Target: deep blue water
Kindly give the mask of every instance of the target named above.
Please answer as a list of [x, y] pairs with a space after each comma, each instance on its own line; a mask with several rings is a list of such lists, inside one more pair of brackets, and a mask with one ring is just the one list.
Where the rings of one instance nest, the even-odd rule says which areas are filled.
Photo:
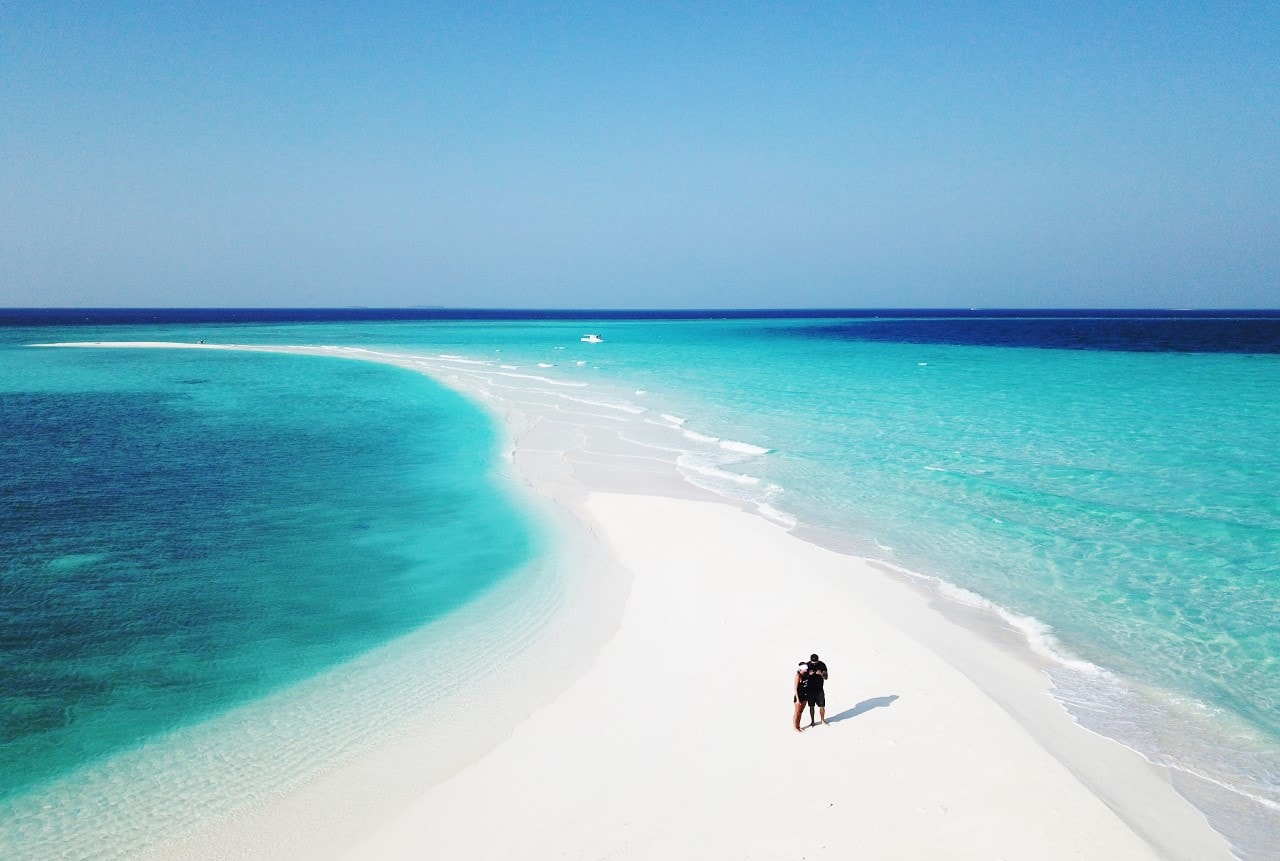
[[580, 321], [820, 319], [827, 322], [806, 329], [792, 329], [793, 334], [861, 340], [1154, 351], [1280, 352], [1280, 310], [1036, 309], [668, 309], [640, 310], [556, 309], [376, 308], [350, 308], [173, 308], [34, 308], [0, 309], [0, 327], [200, 324], [496, 321]]
[[823, 340], [880, 341], [905, 343], [1145, 352], [1280, 353], [1280, 315], [1255, 314], [1251, 316], [1187, 316], [991, 317], [870, 319], [793, 328], [788, 331], [793, 336]]

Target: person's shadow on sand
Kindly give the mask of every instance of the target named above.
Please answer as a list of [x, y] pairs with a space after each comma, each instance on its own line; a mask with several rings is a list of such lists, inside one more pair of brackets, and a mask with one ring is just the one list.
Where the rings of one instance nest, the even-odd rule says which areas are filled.
[[898, 695], [888, 695], [864, 700], [855, 706], [829, 718], [827, 722], [832, 724], [845, 720], [851, 719], [876, 708], [887, 707], [899, 698]]

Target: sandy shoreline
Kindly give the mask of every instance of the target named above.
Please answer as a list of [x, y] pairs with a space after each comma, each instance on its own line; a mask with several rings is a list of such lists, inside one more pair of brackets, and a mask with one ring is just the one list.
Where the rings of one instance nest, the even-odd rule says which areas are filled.
[[[1109, 758], [1107, 769], [1125, 783], [1110, 788], [1106, 802], [956, 668], [867, 605], [914, 598], [862, 562], [798, 541], [778, 528], [725, 505], [631, 495], [597, 494], [586, 505], [606, 541], [635, 578], [621, 627], [584, 678], [529, 720], [484, 760], [432, 789], [347, 856], [353, 858], [472, 857], [742, 857], [1016, 857], [1061, 858], [1229, 857], [1222, 842], [1154, 769], [1117, 744], [1092, 736], [1089, 754]], [[830, 724], [795, 735], [789, 727], [791, 669], [813, 649], [833, 668], [827, 696]], [[872, 582], [845, 589], [851, 577]]]
[[[307, 353], [384, 361], [424, 372], [481, 400], [501, 418], [512, 436], [512, 469], [535, 493], [596, 538], [595, 566], [620, 565], [625, 572], [593, 602], [576, 603], [561, 621], [563, 646], [585, 645], [580, 665], [548, 677], [528, 716], [487, 754], [387, 811], [354, 813], [362, 787], [348, 779], [353, 767], [374, 774], [403, 762], [394, 740], [285, 799], [161, 849], [164, 857], [317, 857], [317, 840], [305, 837], [309, 824], [325, 823], [322, 856], [359, 858], [476, 857], [696, 857], [787, 858], [868, 854], [872, 857], [1230, 858], [1227, 844], [1171, 786], [1167, 774], [1124, 747], [1080, 728], [1047, 693], [1047, 680], [1027, 654], [943, 618], [922, 594], [860, 560], [823, 549], [690, 486], [647, 454], [610, 448], [608, 427], [543, 408], [525, 392], [514, 394], [444, 362], [345, 348], [203, 347]], [[789, 726], [791, 672], [796, 661], [815, 650], [832, 666], [827, 705], [832, 724], [796, 735]], [[480, 708], [507, 709], [501, 682], [481, 694]], [[600, 618], [618, 618], [616, 631], [600, 633]]]

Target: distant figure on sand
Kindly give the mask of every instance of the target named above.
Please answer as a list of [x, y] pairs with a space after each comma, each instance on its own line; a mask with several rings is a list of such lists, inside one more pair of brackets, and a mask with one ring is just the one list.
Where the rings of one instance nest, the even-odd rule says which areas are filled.
[[809, 665], [807, 662], [800, 662], [797, 669], [794, 682], [794, 694], [793, 699], [794, 707], [793, 726], [796, 732], [801, 732], [800, 722], [803, 711], [807, 701]]
[[826, 664], [820, 660], [816, 653], [810, 656], [810, 660], [807, 665], [808, 669], [806, 680], [806, 700], [809, 706], [810, 718], [810, 727], [815, 726], [814, 711], [816, 705], [822, 724], [828, 725], [825, 715], [825, 699], [824, 684], [828, 676], [828, 670]]

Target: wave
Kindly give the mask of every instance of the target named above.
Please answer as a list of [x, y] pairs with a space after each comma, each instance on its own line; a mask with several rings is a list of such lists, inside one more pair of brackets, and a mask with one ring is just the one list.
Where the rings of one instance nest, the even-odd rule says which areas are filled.
[[722, 439], [718, 442], [722, 449], [734, 452], [756, 456], [767, 454], [772, 450], [769, 448], [732, 440]]
[[515, 373], [508, 371], [501, 371], [495, 375], [512, 378], [532, 380], [558, 386], [567, 387], [580, 388], [588, 386], [588, 383], [577, 381], [567, 381], [554, 379], [539, 375]]
[[758, 502], [754, 504], [760, 515], [789, 529], [795, 527], [798, 521], [794, 516], [771, 505], [765, 502]]
[[689, 453], [683, 453], [677, 459], [677, 466], [707, 477], [733, 482], [737, 484], [756, 486], [760, 483], [760, 478], [753, 476], [724, 470], [712, 465], [699, 463], [691, 459]]
[[1023, 635], [1032, 651], [1058, 665], [1095, 677], [1113, 678], [1112, 673], [1097, 665], [1075, 656], [1065, 649], [1053, 634], [1053, 628], [1037, 618], [1017, 613], [977, 593], [936, 576], [918, 572], [884, 560], [873, 560], [909, 578], [925, 582], [934, 592], [959, 604], [989, 611]]
[[606, 402], [574, 397], [560, 393], [554, 393], [562, 399], [586, 405], [616, 410], [633, 415], [640, 415], [648, 411], [647, 409], [633, 404]]
[[720, 438], [706, 435], [690, 430], [685, 429], [682, 434], [687, 438], [694, 441], [710, 444], [715, 444], [720, 442]]
[[635, 439], [625, 434], [624, 429], [619, 432], [619, 439], [629, 444], [637, 447], [680, 455], [690, 455], [689, 449], [665, 446], [650, 442]]
[[753, 444], [714, 436], [683, 428], [683, 436], [693, 441], [710, 445], [717, 445], [724, 450], [738, 454], [753, 456], [759, 456], [769, 453], [771, 449]]
[[493, 363], [489, 362], [490, 361], [470, 359], [460, 356], [448, 354], [441, 354], [436, 357], [439, 360], [462, 364], [485, 366], [489, 366]]

